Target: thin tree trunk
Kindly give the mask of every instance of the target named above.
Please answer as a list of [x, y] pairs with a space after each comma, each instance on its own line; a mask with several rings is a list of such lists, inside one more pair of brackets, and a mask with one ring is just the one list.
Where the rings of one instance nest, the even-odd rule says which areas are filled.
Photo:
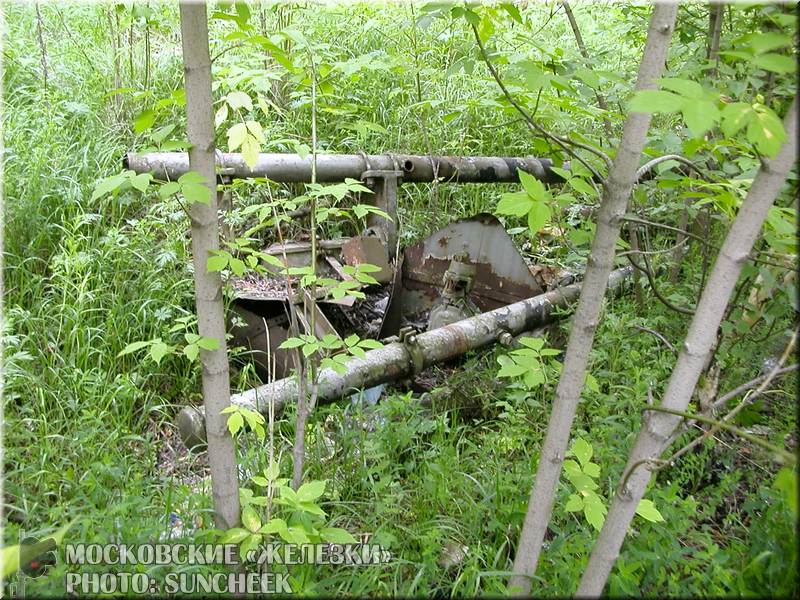
[[[643, 314], [644, 310], [644, 296], [641, 281], [641, 274], [638, 269], [634, 269], [633, 276], [633, 283], [635, 300], [639, 314]], [[640, 251], [640, 246], [638, 233], [639, 223], [629, 222], [628, 225], [630, 249], [635, 253]]]
[[[575, 37], [578, 48], [580, 53], [585, 60], [590, 61], [590, 56], [587, 50], [575, 17], [567, 0], [561, 0], [561, 2]], [[608, 111], [608, 105], [603, 95], [597, 89], [595, 91], [598, 107], [605, 111]], [[606, 134], [609, 138], [613, 135], [613, 130], [610, 122], [605, 115], [603, 121]]]
[[679, 218], [678, 229], [680, 230], [676, 235], [676, 244], [675, 249], [672, 254], [672, 264], [669, 277], [671, 283], [677, 283], [680, 277], [681, 269], [684, 255], [686, 251], [682, 244], [686, 237], [685, 232], [688, 226], [689, 214], [689, 208], [692, 203], [692, 198], [687, 198], [685, 202]]
[[129, 80], [132, 85], [135, 80], [134, 73], [134, 44], [133, 40], [134, 30], [134, 19], [131, 14], [131, 21], [129, 26], [128, 35], [128, 48], [129, 76]]
[[[778, 156], [774, 160], [764, 159], [721, 249], [693, 318], [661, 404], [661, 408], [682, 412], [686, 411], [699, 377], [715, 342], [717, 330], [742, 268], [761, 230], [765, 218], [796, 159], [797, 143], [797, 105], [794, 101], [784, 121], [788, 138]], [[682, 420], [679, 416], [660, 412], [649, 412], [645, 417], [616, 494], [577, 591], [578, 596], [598, 596], [602, 593], [609, 574], [617, 558], [628, 528], [651, 477], [647, 464], [661, 456], [672, 433]]]
[[48, 63], [46, 46], [43, 35], [42, 18], [39, 3], [35, 2], [36, 22], [36, 33], [41, 55], [40, 59], [42, 70], [44, 95], [45, 97], [45, 104], [49, 107], [48, 80]]
[[[149, 15], [145, 21], [145, 46], [144, 77], [144, 88], [149, 90], [151, 73], [151, 50], [150, 27]], [[147, 5], [149, 8], [149, 1]]]
[[[588, 359], [599, 317], [608, 277], [612, 269], [616, 242], [636, 175], [651, 119], [651, 114], [631, 113], [626, 121], [618, 151], [606, 182], [591, 253], [589, 257], [578, 307], [572, 323], [572, 328], [546, 434], [513, 568], [515, 574], [510, 580], [510, 591], [527, 595], [530, 591], [530, 577], [534, 575], [544, 537], [552, 510], [554, 495], [580, 394], [583, 388]], [[653, 81], [662, 74], [677, 12], [677, 5], [662, 3], [654, 7], [636, 86], [637, 90], [655, 87]]]
[[206, 4], [185, 0], [180, 3], [181, 33], [184, 63], [187, 106], [187, 131], [190, 144], [189, 157], [191, 169], [204, 177], [210, 190], [209, 204], [193, 203], [190, 207], [195, 288], [199, 335], [219, 340], [219, 349], [210, 351], [200, 350], [200, 359], [203, 369], [202, 378], [209, 460], [216, 522], [221, 529], [238, 525], [240, 514], [237, 465], [234, 442], [227, 428], [227, 418], [220, 412], [230, 405], [229, 369], [227, 355], [221, 278], [218, 272], [208, 272], [206, 262], [210, 252], [219, 248], [215, 161], [214, 133], [211, 86], [211, 66], [209, 54]]
[[[119, 17], [115, 7], [111, 7], [107, 13], [113, 46], [113, 65], [114, 89], [118, 90], [122, 87], [121, 78], [120, 55], [121, 43], [119, 31]], [[116, 92], [113, 97], [113, 101], [115, 117], [118, 123], [122, 123], [122, 95]]]
[[[306, 367], [298, 370], [299, 388], [295, 426], [295, 436], [293, 448], [293, 487], [296, 491], [301, 486], [305, 462], [305, 430], [308, 419], [315, 407], [319, 389], [318, 385], [319, 367], [311, 362], [317, 359], [313, 354], [306, 361]], [[317, 184], [317, 74], [311, 49], [307, 48], [310, 56], [311, 78], [311, 121], [312, 163], [311, 184]], [[312, 276], [316, 276], [317, 246], [316, 199], [312, 196], [309, 203], [310, 213], [311, 259]], [[315, 335], [316, 293], [316, 284], [312, 284], [310, 292], [310, 316], [306, 314], [306, 322], [311, 323], [307, 335]], [[311, 394], [307, 395], [306, 374], [306, 368], [311, 375]], [[303, 303], [304, 311], [307, 303]]]
[[[720, 2], [715, 1], [710, 3], [709, 12], [709, 31], [707, 49], [707, 59], [710, 61], [718, 61], [718, 55], [720, 44], [724, 5]], [[710, 79], [715, 79], [717, 75], [717, 67], [715, 66], [709, 73]]]

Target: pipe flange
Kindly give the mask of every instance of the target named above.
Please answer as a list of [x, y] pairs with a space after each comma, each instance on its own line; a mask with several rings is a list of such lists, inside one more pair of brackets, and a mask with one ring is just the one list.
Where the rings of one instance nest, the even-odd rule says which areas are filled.
[[411, 367], [411, 371], [410, 375], [414, 375], [420, 373], [424, 368], [424, 355], [417, 341], [417, 336], [418, 332], [412, 327], [402, 327], [398, 334], [399, 340], [403, 345], [406, 350], [409, 357], [409, 363]]

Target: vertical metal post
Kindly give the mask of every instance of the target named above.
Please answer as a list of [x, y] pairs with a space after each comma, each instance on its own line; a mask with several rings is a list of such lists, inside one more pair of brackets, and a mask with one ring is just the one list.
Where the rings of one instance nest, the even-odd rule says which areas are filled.
[[375, 230], [387, 249], [390, 261], [395, 258], [397, 242], [397, 198], [398, 184], [403, 175], [403, 170], [368, 170], [363, 172], [361, 178], [374, 193], [373, 204], [390, 216], [391, 220], [379, 215], [371, 213], [367, 216], [367, 224], [369, 228]]

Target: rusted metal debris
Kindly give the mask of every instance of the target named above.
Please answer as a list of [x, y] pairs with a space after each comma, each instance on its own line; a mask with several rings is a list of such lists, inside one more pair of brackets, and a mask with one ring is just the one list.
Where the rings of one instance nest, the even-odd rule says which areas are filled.
[[439, 297], [444, 276], [454, 258], [460, 255], [476, 269], [469, 297], [482, 311], [490, 310], [540, 294], [544, 291], [517, 250], [513, 241], [497, 218], [486, 212], [473, 217], [454, 221], [425, 240], [404, 249], [402, 288], [396, 296], [407, 312], [428, 310]]
[[391, 266], [389, 265], [387, 249], [378, 237], [364, 236], [355, 236], [343, 244], [342, 249], [342, 254], [345, 261], [348, 265], [355, 266], [363, 264], [369, 264], [378, 267], [380, 271], [369, 274], [380, 283], [389, 283], [393, 277], [393, 272]]
[[[367, 352], [365, 358], [352, 358], [346, 364], [346, 371], [340, 374], [330, 368], [320, 371], [318, 401], [324, 403], [346, 396], [355, 391], [406, 378], [432, 365], [458, 357], [470, 350], [477, 349], [498, 341], [500, 337], [508, 338], [533, 329], [552, 319], [554, 308], [567, 308], [580, 294], [581, 284], [573, 284], [423, 333], [407, 333], [399, 340]], [[290, 377], [231, 396], [231, 402], [266, 414], [271, 403], [278, 413], [289, 402], [295, 401], [298, 394], [298, 383], [296, 377]], [[205, 433], [202, 409], [195, 407], [185, 407], [178, 416], [178, 425], [184, 441], [190, 448], [203, 441]], [[608, 283], [608, 293], [617, 295], [623, 288], [623, 284], [630, 278], [631, 266], [611, 272]]]
[[[563, 181], [549, 159], [356, 154], [316, 156], [316, 180], [321, 183], [359, 179], [374, 192], [361, 197], [381, 211], [368, 213], [366, 230], [356, 237], [318, 241], [316, 274], [332, 280], [353, 280], [344, 265], [373, 264], [380, 269], [372, 274], [379, 286], [358, 286], [367, 299], [357, 302], [352, 296], [336, 299], [319, 285], [315, 302], [276, 266], [267, 266], [272, 275], [230, 279], [234, 294], [230, 328], [236, 345], [249, 348], [259, 376], [272, 383], [232, 397], [232, 402], [261, 410], [273, 402], [277, 409], [297, 397], [297, 380], [289, 376], [294, 365], [290, 352], [279, 347], [289, 336], [289, 307], [294, 304], [302, 330], [320, 337], [348, 332], [390, 341], [384, 348], [368, 352], [366, 359], [351, 359], [344, 374], [323, 369], [319, 382], [319, 401], [330, 401], [353, 392], [407, 377], [429, 366], [498, 340], [505, 341], [549, 320], [553, 306], [565, 307], [578, 296], [580, 285], [559, 286], [558, 275], [541, 266], [535, 276], [501, 223], [489, 213], [453, 222], [419, 242], [398, 252], [397, 210], [399, 186], [406, 183], [438, 181], [456, 183], [518, 183], [520, 169], [549, 184]], [[278, 183], [311, 182], [312, 158], [291, 154], [261, 154], [251, 170], [240, 154], [217, 153], [219, 180], [225, 184], [234, 178], [265, 178]], [[127, 154], [124, 165], [138, 173], [151, 173], [158, 180], [174, 180], [190, 170], [187, 153]], [[311, 243], [290, 240], [264, 249], [287, 267], [301, 267], [311, 265]], [[189, 444], [203, 432], [203, 419], [196, 409], [186, 408], [179, 415], [180, 430]], [[624, 268], [611, 274], [609, 290], [619, 289], [630, 271]]]

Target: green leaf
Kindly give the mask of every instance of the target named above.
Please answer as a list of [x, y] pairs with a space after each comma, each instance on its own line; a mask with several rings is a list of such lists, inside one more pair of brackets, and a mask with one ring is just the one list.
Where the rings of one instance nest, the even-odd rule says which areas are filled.
[[725, 106], [721, 113], [721, 129], [725, 136], [731, 137], [748, 124], [750, 119], [754, 116], [754, 110], [750, 104], [739, 102], [735, 102]]
[[511, 192], [513, 193], [500, 195], [500, 202], [497, 203], [497, 214], [502, 215], [512, 215], [516, 217], [521, 217], [527, 214], [533, 204], [533, 199], [532, 201], [526, 192]]
[[109, 193], [117, 189], [125, 182], [126, 178], [124, 174], [118, 174], [107, 178], [101, 179], [96, 185], [90, 200], [92, 202], [100, 197]]
[[263, 534], [278, 533], [285, 532], [287, 529], [287, 523], [283, 519], [279, 518], [273, 518], [262, 527], [259, 532]]
[[156, 114], [151, 108], [141, 113], [134, 121], [133, 127], [134, 133], [139, 134], [151, 128], [155, 122]]
[[256, 121], [247, 121], [246, 124], [247, 129], [252, 135], [260, 143], [264, 142], [264, 138], [263, 129], [260, 123]]
[[152, 175], [149, 173], [142, 173], [137, 175], [130, 180], [131, 186], [141, 192], [145, 192], [149, 184], [152, 179]]
[[594, 188], [585, 180], [581, 178], [577, 177], [569, 178], [569, 185], [578, 192], [591, 196], [595, 196], [596, 192]]
[[211, 196], [212, 194], [210, 189], [204, 185], [191, 183], [182, 186], [182, 191], [186, 200], [191, 203], [195, 203], [210, 204]]
[[316, 504], [312, 502], [299, 502], [299, 508], [308, 513], [321, 516], [327, 516], [327, 514]]
[[685, 79], [675, 78], [662, 78], [658, 80], [658, 82], [662, 88], [675, 92], [687, 98], [699, 99], [704, 95], [704, 91], [702, 87], [699, 83]]
[[215, 124], [215, 128], [218, 128], [228, 117], [229, 112], [227, 103], [223, 102], [215, 114], [214, 120]]
[[216, 272], [221, 271], [227, 266], [230, 255], [228, 253], [212, 256], [207, 259], [207, 263], [206, 267], [208, 272]]
[[664, 518], [657, 509], [652, 501], [647, 499], [642, 499], [637, 506], [636, 510], [636, 514], [651, 522], [663, 522]]
[[168, 124], [154, 131], [150, 135], [150, 137], [155, 143], [160, 145], [175, 128], [177, 126], [174, 124]]
[[292, 337], [287, 339], [279, 345], [279, 349], [289, 349], [296, 348], [305, 344], [302, 339], [296, 337]]
[[326, 480], [321, 480], [319, 481], [313, 481], [303, 484], [297, 491], [297, 499], [301, 502], [309, 502], [321, 497], [324, 492], [326, 484]]
[[195, 183], [193, 184], [206, 183], [206, 178], [202, 175], [195, 171], [189, 171], [181, 175], [178, 179], [178, 183], [182, 185], [190, 184]]
[[500, 3], [500, 7], [504, 9], [509, 15], [515, 21], [521, 24], [523, 23], [522, 17], [519, 10], [517, 6], [510, 2]]
[[262, 526], [260, 517], [255, 510], [250, 506], [245, 506], [242, 510], [241, 516], [242, 524], [251, 532], [256, 533]]
[[234, 111], [235, 109], [244, 108], [250, 112], [253, 108], [252, 101], [248, 94], [240, 91], [236, 91], [229, 93], [226, 97], [226, 101]]
[[228, 141], [228, 147], [230, 152], [233, 152], [241, 146], [247, 137], [247, 129], [245, 123], [237, 123], [227, 130]]
[[550, 208], [543, 202], [537, 202], [532, 205], [528, 214], [528, 224], [531, 234], [534, 234], [540, 231], [547, 223], [551, 216]]
[[541, 368], [529, 368], [527, 372], [523, 375], [523, 381], [527, 387], [531, 389], [535, 388], [544, 383], [545, 380], [543, 372]]
[[695, 138], [699, 138], [715, 124], [719, 119], [720, 114], [714, 102], [693, 100], [686, 103], [681, 110], [683, 117], [692, 134]]
[[126, 345], [124, 349], [118, 353], [117, 357], [119, 357], [135, 352], [148, 346], [153, 342], [149, 341], [138, 341]]
[[168, 182], [161, 185], [158, 192], [160, 198], [165, 199], [172, 195], [176, 193], [180, 190], [180, 183], [172, 181], [174, 182]]
[[789, 36], [784, 34], [772, 32], [754, 34], [749, 40], [750, 46], [755, 54], [759, 54], [782, 47], [791, 45], [793, 39]]
[[600, 477], [600, 468], [598, 464], [592, 462], [588, 462], [582, 466], [585, 474], [591, 477], [596, 478]]
[[573, 443], [571, 447], [572, 452], [581, 464], [584, 467], [591, 459], [593, 455], [593, 449], [590, 443], [582, 438], [577, 438]]
[[749, 141], [755, 145], [759, 152], [769, 157], [773, 157], [779, 153], [782, 144], [786, 138], [786, 133], [782, 123], [775, 113], [770, 109], [766, 107], [762, 107], [754, 111], [754, 115], [750, 120], [747, 129], [747, 137]]
[[287, 542], [291, 544], [305, 544], [310, 542], [307, 533], [300, 527], [292, 526], [284, 530], [277, 533]]
[[754, 57], [751, 61], [751, 63], [765, 70], [780, 73], [791, 73], [795, 71], [796, 67], [795, 59], [782, 55], [774, 53], [768, 53]]
[[591, 391], [599, 393], [600, 391], [599, 384], [594, 376], [587, 372], [586, 377], [586, 385]]
[[322, 528], [320, 531], [320, 535], [323, 541], [326, 542], [336, 544], [356, 544], [357, 540], [348, 532], [344, 529], [340, 528]]
[[186, 345], [183, 349], [183, 354], [191, 361], [195, 361], [199, 354], [199, 348], [197, 344], [194, 343]]
[[163, 342], [159, 341], [152, 344], [150, 348], [150, 357], [157, 363], [155, 364], [160, 364], [160, 362], [165, 355], [171, 352], [172, 347]]
[[363, 339], [358, 342], [358, 346], [369, 349], [375, 349], [382, 348], [383, 344], [380, 341], [372, 339]]
[[519, 339], [519, 343], [523, 346], [538, 351], [542, 349], [544, 345], [544, 339], [531, 337], [526, 336]]
[[5, 580], [19, 570], [20, 562], [20, 545], [10, 545], [4, 547], [2, 550], [2, 579]]
[[212, 351], [220, 348], [220, 343], [219, 339], [211, 337], [201, 337], [196, 342], [199, 347], [206, 350]]
[[248, 530], [240, 528], [232, 528], [225, 532], [221, 539], [221, 543], [226, 544], [238, 544], [250, 535], [250, 533]]
[[227, 423], [228, 429], [231, 435], [236, 435], [236, 433], [242, 429], [244, 422], [243, 415], [239, 412], [234, 412], [228, 419]]
[[792, 514], [797, 517], [798, 509], [797, 476], [796, 471], [790, 467], [784, 467], [778, 472], [773, 485], [774, 488], [782, 493]]
[[607, 510], [600, 497], [595, 494], [588, 494], [584, 499], [584, 514], [588, 522], [599, 532], [602, 528]]
[[247, 559], [249, 553], [257, 549], [262, 540], [262, 535], [255, 533], [248, 536], [241, 544], [239, 550], [240, 555], [246, 559]]
[[229, 265], [233, 273], [237, 276], [241, 276], [245, 273], [246, 269], [245, 263], [241, 260], [237, 258], [231, 258], [229, 261]]
[[661, 90], [651, 90], [647, 89], [638, 91], [631, 100], [628, 107], [630, 111], [644, 113], [666, 113], [675, 112], [681, 109], [685, 101], [682, 97], [670, 92]]
[[258, 155], [260, 151], [260, 145], [257, 139], [252, 135], [247, 135], [244, 140], [242, 146], [242, 155], [245, 162], [250, 169], [254, 169], [258, 159]]
[[562, 467], [565, 473], [570, 480], [574, 477], [582, 475], [583, 473], [581, 466], [575, 461], [570, 459], [567, 459], [563, 461]]
[[518, 168], [518, 174], [520, 182], [530, 198], [540, 201], [544, 201], [549, 199], [549, 195], [543, 183], [530, 174]]
[[497, 374], [497, 377], [518, 377], [524, 374], [528, 369], [528, 367], [519, 365], [510, 361], [505, 364], [503, 364]]
[[582, 497], [576, 494], [570, 494], [567, 502], [564, 508], [568, 512], [576, 512], [582, 510], [584, 506], [584, 502]]

